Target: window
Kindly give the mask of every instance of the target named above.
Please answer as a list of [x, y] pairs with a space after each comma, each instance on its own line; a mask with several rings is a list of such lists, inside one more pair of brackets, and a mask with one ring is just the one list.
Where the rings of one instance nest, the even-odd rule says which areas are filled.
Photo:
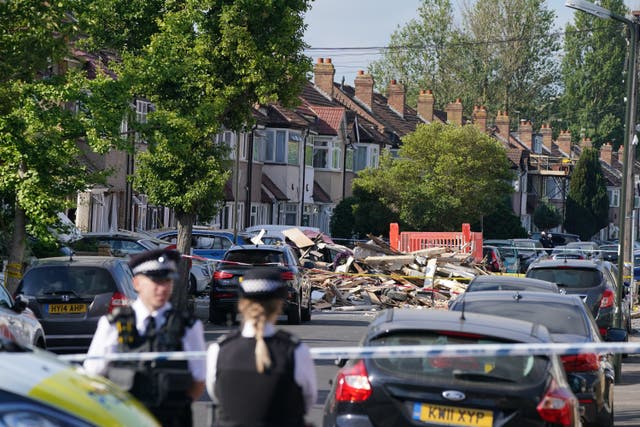
[[302, 139], [300, 135], [296, 133], [289, 132], [289, 139], [287, 145], [287, 163], [291, 165], [299, 165], [299, 152], [300, 142], [302, 142]]
[[[229, 147], [229, 153], [230, 159], [235, 159], [236, 155], [236, 145], [235, 147], [236, 141], [235, 134], [231, 131], [223, 131], [217, 135], [215, 140], [217, 144], [224, 145]], [[243, 158], [242, 152], [240, 158]]]
[[345, 170], [352, 171], [354, 170], [354, 149], [352, 148], [347, 148], [346, 156], [345, 161]]
[[354, 161], [353, 170], [357, 172], [364, 169], [368, 166], [367, 163], [367, 146], [363, 145], [356, 146], [354, 154]]
[[[142, 100], [136, 100], [136, 121], [141, 124], [146, 124], [148, 121], [148, 112], [152, 110], [150, 102]], [[137, 131], [135, 134], [135, 143], [141, 143], [146, 144], [146, 141], [142, 139], [140, 134]]]
[[314, 149], [313, 142], [307, 142], [305, 146], [305, 165], [308, 166], [313, 166], [314, 157]]
[[340, 168], [340, 160], [342, 151], [340, 147], [340, 144], [336, 141], [332, 141], [331, 144], [331, 165], [332, 169], [337, 170], [341, 169]]
[[287, 225], [296, 225], [297, 223], [298, 206], [297, 204], [287, 203], [286, 205], [285, 203], [284, 220], [284, 224]]
[[283, 130], [266, 130], [264, 157], [264, 162], [285, 163], [285, 155], [287, 150], [286, 141], [286, 136], [287, 132]]
[[319, 140], [317, 138], [314, 143], [313, 164], [314, 168], [323, 169], [340, 170], [342, 150], [338, 141]]
[[619, 207], [620, 197], [620, 189], [614, 188], [607, 190], [607, 194], [609, 199], [609, 206], [612, 207]]

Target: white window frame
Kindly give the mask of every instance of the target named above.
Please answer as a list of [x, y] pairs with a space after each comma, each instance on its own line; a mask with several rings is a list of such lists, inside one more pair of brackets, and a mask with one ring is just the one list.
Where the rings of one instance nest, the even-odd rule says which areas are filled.
[[[354, 144], [355, 148], [353, 166], [353, 170], [356, 172], [363, 170], [367, 168], [377, 168], [379, 165], [380, 149], [379, 145], [375, 144], [369, 144], [357, 143], [359, 144]], [[359, 152], [361, 157], [364, 152], [364, 157], [360, 159], [358, 157]]]
[[609, 188], [607, 189], [607, 193], [609, 200], [609, 207], [619, 207], [620, 205], [620, 189], [618, 188]]

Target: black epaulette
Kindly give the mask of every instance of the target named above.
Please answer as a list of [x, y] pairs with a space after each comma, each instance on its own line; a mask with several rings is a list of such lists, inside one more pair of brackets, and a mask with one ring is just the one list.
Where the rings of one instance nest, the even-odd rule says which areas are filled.
[[278, 330], [275, 334], [277, 336], [282, 339], [286, 339], [289, 340], [296, 348], [300, 343], [300, 339], [296, 336], [286, 331], [282, 330]]

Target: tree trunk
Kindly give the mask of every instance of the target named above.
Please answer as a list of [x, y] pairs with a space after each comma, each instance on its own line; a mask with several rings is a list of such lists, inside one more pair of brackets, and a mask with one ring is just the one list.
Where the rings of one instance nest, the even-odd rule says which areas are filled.
[[[180, 310], [184, 310], [188, 309], [189, 297], [188, 293], [190, 268], [190, 259], [183, 257], [179, 265], [179, 278], [176, 280], [172, 297], [172, 303], [175, 308]], [[190, 255], [191, 251], [191, 244], [193, 225], [195, 221], [195, 214], [185, 213], [176, 213], [178, 227], [177, 228], [177, 239], [176, 246], [178, 251], [182, 254]]]
[[26, 227], [26, 218], [24, 210], [21, 209], [16, 203], [14, 223], [14, 229], [12, 235], [7, 268], [5, 285], [10, 294], [13, 295], [17, 289], [19, 283], [22, 278], [23, 268], [23, 264], [25, 249]]

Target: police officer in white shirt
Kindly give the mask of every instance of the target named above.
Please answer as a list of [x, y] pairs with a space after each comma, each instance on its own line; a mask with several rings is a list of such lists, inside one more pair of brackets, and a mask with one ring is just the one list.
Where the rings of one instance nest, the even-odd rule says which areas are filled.
[[157, 360], [144, 362], [140, 361], [107, 361], [98, 357], [113, 353], [122, 352], [205, 351], [203, 324], [191, 314], [175, 310], [169, 301], [171, 296], [180, 258], [179, 253], [173, 250], [159, 249], [142, 253], [132, 257], [129, 264], [133, 274], [133, 284], [139, 296], [130, 307], [119, 309], [100, 319], [88, 353], [89, 358], [84, 362], [84, 369], [90, 373], [104, 375], [137, 397], [165, 427], [192, 426], [191, 403], [202, 395], [205, 387], [205, 361], [201, 359], [182, 361]]
[[291, 334], [275, 329], [275, 323], [281, 311], [287, 292], [286, 282], [281, 279], [281, 271], [274, 267], [254, 267], [245, 274], [240, 284], [241, 297], [238, 304], [238, 310], [244, 320], [241, 330], [223, 337], [216, 343], [210, 345], [207, 352], [207, 366], [206, 385], [208, 393], [215, 405], [214, 426], [304, 427], [305, 423], [304, 417], [312, 407], [317, 397], [317, 389], [315, 369], [308, 347]]

